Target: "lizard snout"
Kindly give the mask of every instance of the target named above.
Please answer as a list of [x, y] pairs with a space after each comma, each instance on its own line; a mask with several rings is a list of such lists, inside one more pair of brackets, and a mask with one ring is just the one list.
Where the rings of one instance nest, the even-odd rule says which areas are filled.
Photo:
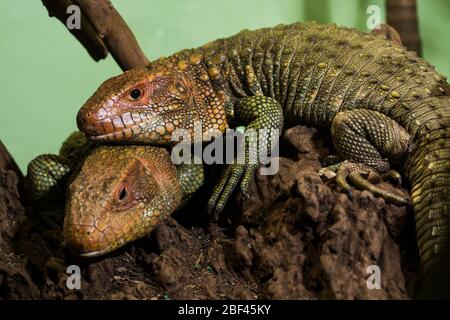
[[144, 113], [132, 112], [125, 112], [120, 115], [111, 115], [111, 112], [103, 108], [97, 109], [87, 102], [80, 110], [77, 115], [77, 124], [80, 131], [81, 131], [94, 140], [111, 141], [121, 141], [124, 137], [129, 138], [141, 131], [140, 125], [145, 121], [149, 123], [158, 119]]
[[101, 122], [101, 118], [97, 112], [89, 108], [83, 107], [78, 111], [77, 117], [77, 125], [80, 130], [89, 136], [95, 136], [105, 134], [105, 129]]
[[95, 257], [106, 253], [115, 248], [111, 245], [111, 239], [108, 238], [109, 234], [104, 231], [99, 230], [95, 225], [89, 225], [75, 224], [70, 221], [65, 223], [64, 234], [65, 245], [78, 256], [89, 257]]

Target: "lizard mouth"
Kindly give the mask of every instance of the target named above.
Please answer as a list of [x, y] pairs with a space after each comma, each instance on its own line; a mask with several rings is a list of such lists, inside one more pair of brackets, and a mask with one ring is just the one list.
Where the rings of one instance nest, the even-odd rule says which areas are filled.
[[90, 139], [97, 142], [108, 141], [121, 141], [125, 139], [126, 138], [131, 138], [132, 136], [140, 133], [142, 129], [139, 125], [137, 125], [132, 127], [123, 129], [119, 131], [116, 131], [104, 134], [96, 135], [92, 135], [91, 134]]
[[77, 118], [77, 122], [78, 128], [94, 141], [113, 141], [130, 140], [134, 136], [140, 133], [145, 127], [150, 126], [158, 120], [158, 116], [148, 112], [142, 112], [134, 111], [126, 112], [116, 115], [105, 117], [105, 113], [88, 108], [82, 107], [78, 113]]
[[133, 125], [129, 127], [122, 128], [118, 128], [114, 127], [114, 131], [98, 134], [98, 130], [95, 134], [90, 134], [93, 132], [88, 132], [88, 130], [83, 130], [88, 136], [89, 134], [90, 139], [97, 142], [114, 141], [131, 141], [133, 137], [137, 135], [142, 132], [145, 127], [150, 127], [160, 119], [156, 116], [149, 116], [145, 121], [138, 122]]
[[80, 252], [76, 250], [72, 249], [71, 249], [73, 253], [74, 253], [78, 256], [85, 258], [91, 258], [101, 256], [111, 251], [112, 247], [111, 244], [103, 249], [98, 250], [94, 251], [86, 252]]

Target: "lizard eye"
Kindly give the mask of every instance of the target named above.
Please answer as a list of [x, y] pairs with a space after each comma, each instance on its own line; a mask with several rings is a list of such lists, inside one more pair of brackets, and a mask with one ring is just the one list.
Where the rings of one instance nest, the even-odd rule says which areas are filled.
[[120, 190], [118, 194], [118, 202], [120, 202], [124, 201], [125, 198], [126, 200], [128, 193], [127, 189], [124, 185]]
[[141, 96], [142, 94], [141, 90], [136, 88], [137, 89], [133, 89], [130, 93], [130, 97], [134, 100], [138, 100]]

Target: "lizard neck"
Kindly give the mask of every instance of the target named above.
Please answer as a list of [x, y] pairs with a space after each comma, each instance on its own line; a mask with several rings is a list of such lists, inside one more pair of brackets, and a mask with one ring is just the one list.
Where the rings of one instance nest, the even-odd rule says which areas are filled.
[[[285, 83], [278, 75], [283, 75], [285, 79], [288, 74], [288, 66], [286, 62], [293, 58], [294, 51], [288, 43], [277, 43], [272, 38], [256, 37], [243, 41], [240, 37], [226, 41], [218, 40], [196, 49], [185, 50], [176, 54], [182, 66], [189, 66], [185, 72], [189, 72], [200, 92], [207, 92], [215, 100], [217, 96], [221, 102], [221, 108], [225, 109], [226, 117], [228, 122], [233, 122], [234, 118], [233, 107], [237, 101], [248, 96], [261, 95], [273, 98], [278, 101], [283, 108], [287, 120], [291, 119], [289, 105], [294, 105], [292, 100], [287, 101], [288, 88]], [[296, 88], [290, 88], [290, 92], [296, 92]]]
[[240, 97], [230, 84], [230, 76], [231, 66], [225, 54], [203, 47], [192, 49], [182, 51], [169, 58], [180, 72], [189, 79], [192, 95], [193, 116], [203, 122], [207, 122], [215, 118], [214, 123], [206, 123], [206, 126], [223, 131], [229, 127], [227, 121], [232, 120], [234, 116], [233, 107], [236, 102]]

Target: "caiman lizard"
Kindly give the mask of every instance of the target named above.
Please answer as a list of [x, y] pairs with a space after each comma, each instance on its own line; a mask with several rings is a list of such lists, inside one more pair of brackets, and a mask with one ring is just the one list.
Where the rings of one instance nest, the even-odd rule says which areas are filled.
[[[415, 214], [416, 230], [422, 265], [425, 271], [431, 268], [448, 237], [449, 227], [448, 217], [450, 205], [450, 108], [449, 85], [445, 77], [434, 70], [433, 66], [413, 53], [380, 35], [365, 33], [349, 28], [313, 23], [296, 23], [251, 31], [245, 30], [232, 37], [217, 40], [195, 49], [187, 49], [152, 62], [146, 67], [133, 69], [104, 82], [79, 111], [77, 121], [80, 130], [97, 142], [167, 145], [171, 143], [171, 135], [177, 129], [185, 129], [194, 137], [194, 123], [200, 121], [205, 138], [212, 131], [243, 126], [248, 129], [280, 129], [300, 124], [318, 127], [331, 133], [333, 144], [341, 161], [337, 166], [337, 183], [347, 192], [354, 186], [370, 190], [375, 194], [398, 204], [409, 204], [410, 198], [381, 189], [366, 179], [369, 172], [386, 173], [399, 179], [399, 174], [390, 169], [400, 167], [411, 186], [411, 198]], [[221, 211], [234, 188], [239, 184], [241, 191], [245, 193], [258, 165], [253, 163], [233, 163], [228, 166], [213, 192], [208, 207], [216, 215]]]

